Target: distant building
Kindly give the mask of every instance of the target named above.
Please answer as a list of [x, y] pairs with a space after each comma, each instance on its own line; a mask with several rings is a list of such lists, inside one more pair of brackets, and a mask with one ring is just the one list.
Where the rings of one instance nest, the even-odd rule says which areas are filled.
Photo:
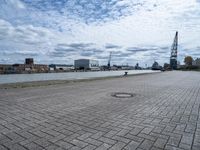
[[25, 64], [28, 65], [33, 65], [34, 63], [34, 59], [32, 58], [26, 58], [25, 60]]
[[48, 72], [48, 66], [46, 65], [36, 64], [32, 65], [20, 64], [14, 64], [13, 66], [16, 73], [37, 73]]
[[192, 63], [193, 66], [197, 66], [200, 67], [200, 58], [196, 58], [198, 59], [195, 59]]
[[25, 64], [14, 64], [13, 66], [15, 73], [43, 73], [48, 72], [49, 68], [48, 70], [48, 65], [38, 64], [29, 65]]
[[163, 68], [158, 64], [159, 63], [155, 61], [152, 66], [152, 70], [161, 70]]
[[23, 64], [16, 64], [10, 65], [12, 64], [8, 65], [0, 64], [0, 74], [4, 74], [19, 73], [19, 74], [22, 73], [43, 73], [48, 72], [49, 68], [48, 69], [48, 65], [40, 64], [34, 64], [34, 60], [31, 58], [27, 58], [29, 59], [25, 59], [25, 63]]
[[97, 60], [83, 59], [79, 59], [74, 61], [74, 65], [75, 69], [86, 70], [100, 70], [99, 66], [99, 62]]
[[118, 66], [112, 65], [114, 66], [110, 66], [110, 70], [118, 70]]
[[67, 71], [74, 70], [74, 66], [72, 65], [58, 64], [51, 64], [50, 66], [49, 64], [49, 69], [52, 71]]
[[[99, 67], [100, 69], [100, 70], [104, 71], [112, 69], [106, 65], [104, 65]], [[116, 66], [115, 68], [117, 68]]]
[[0, 74], [5, 74], [14, 73], [15, 72], [13, 66], [8, 64], [0, 64]]
[[136, 68], [132, 66], [124, 65], [126, 66], [120, 66], [121, 68], [121, 70], [134, 70]]
[[135, 68], [135, 70], [141, 70], [142, 69], [139, 65], [139, 63], [136, 63]]

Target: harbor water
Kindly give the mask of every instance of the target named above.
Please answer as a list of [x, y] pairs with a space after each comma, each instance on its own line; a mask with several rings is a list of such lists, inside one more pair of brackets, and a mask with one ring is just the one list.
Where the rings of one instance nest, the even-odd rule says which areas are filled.
[[31, 74], [14, 74], [4, 75], [0, 75], [0, 84], [12, 83], [23, 82], [39, 81], [54, 80], [68, 80], [89, 79], [101, 77], [119, 76], [123, 76], [125, 72], [128, 72], [128, 75], [139, 74], [159, 72], [160, 71], [144, 70], [122, 70], [120, 71], [107, 71], [89, 72], [74, 72], [56, 73], [49, 73]]

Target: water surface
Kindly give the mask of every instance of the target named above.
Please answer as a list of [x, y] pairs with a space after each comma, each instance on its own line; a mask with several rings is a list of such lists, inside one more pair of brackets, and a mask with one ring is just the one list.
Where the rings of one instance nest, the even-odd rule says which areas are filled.
[[[4, 75], [0, 75], [0, 84], [9, 83], [25, 82], [38, 81], [55, 80], [69, 80], [84, 79], [88, 79], [100, 77], [118, 76], [122, 76], [124, 74], [125, 70], [121, 71], [107, 71], [89, 72], [75, 72], [57, 73], [49, 73], [31, 74], [16, 74]], [[160, 71], [144, 70], [127, 70], [128, 74], [138, 74], [149, 73], [158, 72]]]

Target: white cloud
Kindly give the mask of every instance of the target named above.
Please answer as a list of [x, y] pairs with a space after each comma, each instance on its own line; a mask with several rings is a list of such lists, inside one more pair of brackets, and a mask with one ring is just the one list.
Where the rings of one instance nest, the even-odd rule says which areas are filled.
[[6, 1], [11, 3], [10, 4], [14, 5], [12, 6], [17, 8], [20, 9], [24, 9], [25, 7], [25, 5], [19, 0], [8, 0]]
[[[3, 3], [0, 12], [0, 50], [26, 52], [36, 52], [42, 55], [39, 57], [38, 55], [37, 59], [47, 62], [58, 61], [63, 61], [63, 63], [72, 62], [72, 60], [78, 57], [105, 58], [104, 61], [106, 60], [110, 50], [105, 48], [106, 43], [107, 44], [120, 46], [120, 48], [113, 48], [112, 51], [120, 51], [125, 53], [128, 47], [141, 47], [152, 48], [152, 46], [163, 47], [170, 47], [172, 43], [176, 29], [179, 31], [179, 41], [181, 54], [185, 52], [186, 53], [184, 49], [195, 49], [199, 46], [200, 32], [200, 4], [195, 0], [164, 0], [160, 1], [156, 0], [139, 0], [135, 1], [129, 0], [118, 1], [114, 0], [102, 3], [97, 5], [98, 1], [81, 0], [79, 4], [77, 1], [70, 1], [63, 4], [62, 1], [45, 1], [45, 5], [43, 1], [12, 0], [8, 0], [7, 3]], [[85, 51], [81, 52], [79, 51], [62, 55], [60, 52], [60, 59], [52, 57], [51, 53], [56, 54], [57, 45], [62, 44], [69, 44], [71, 43], [94, 43], [92, 49], [100, 49], [104, 51], [100, 54]], [[164, 49], [165, 53], [160, 53], [160, 48], [154, 52], [145, 51], [119, 59], [124, 61], [131, 59], [133, 64], [139, 61], [147, 63], [152, 63], [154, 59], [159, 59], [160, 62], [169, 62], [167, 55], [170, 53], [170, 49]], [[179, 57], [180, 61], [183, 57]]]
[[49, 51], [53, 51], [54, 41], [56, 38], [56, 34], [52, 32], [45, 28], [39, 27], [35, 27], [31, 25], [28, 25], [14, 26], [8, 22], [4, 20], [0, 20], [0, 52], [3, 51], [10, 52], [10, 54], [15, 54], [19, 54], [21, 53], [23, 58], [23, 54], [29, 54], [36, 53], [41, 54], [41, 56], [46, 54]]

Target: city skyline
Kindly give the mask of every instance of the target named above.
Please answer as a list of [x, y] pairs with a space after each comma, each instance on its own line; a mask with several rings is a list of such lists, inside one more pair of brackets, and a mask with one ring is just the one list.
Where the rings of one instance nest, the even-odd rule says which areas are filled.
[[134, 65], [138, 62], [143, 66], [146, 64], [152, 64], [155, 59], [161, 64], [166, 62], [169, 63], [172, 42], [174, 37], [175, 31], [179, 31], [179, 37], [178, 60], [182, 63], [185, 56], [190, 55], [195, 58], [200, 57], [200, 46], [199, 42], [200, 36], [200, 0], [162, 0], [162, 2], [155, 0], [148, 1], [146, 0], [139, 0], [135, 1], [129, 0], [120, 1], [116, 0], [112, 0], [108, 2], [104, 2], [85, 0], [75, 1], [53, 0], [55, 1], [41, 0], [34, 1], [26, 0], [0, 0], [0, 63], [8, 63], [23, 62], [25, 57], [32, 57], [39, 63], [44, 63], [49, 64], [53, 63], [70, 64], [76, 59], [82, 58], [97, 59], [102, 64], [106, 64], [109, 56], [109, 52], [113, 51], [112, 64], [127, 64]]

